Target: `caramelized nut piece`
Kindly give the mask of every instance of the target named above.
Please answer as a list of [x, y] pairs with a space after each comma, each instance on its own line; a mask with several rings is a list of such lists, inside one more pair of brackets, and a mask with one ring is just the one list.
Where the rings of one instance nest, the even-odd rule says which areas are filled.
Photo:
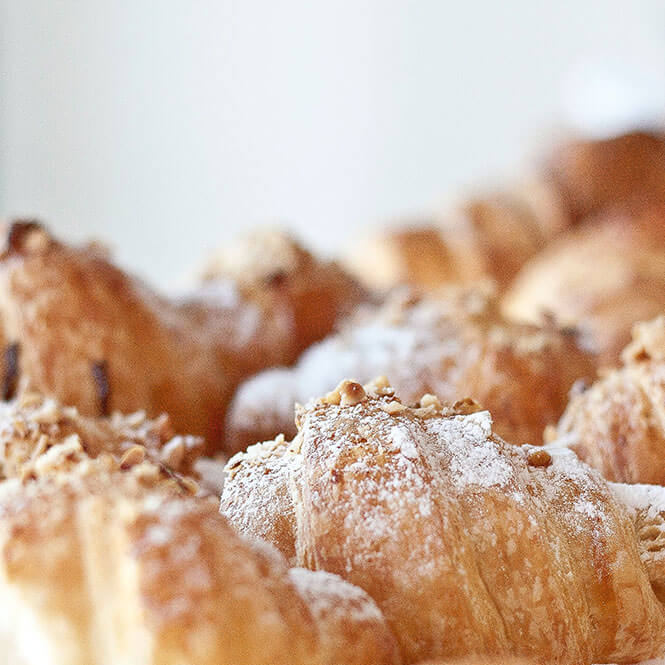
[[437, 410], [439, 410], [443, 407], [441, 403], [437, 396], [429, 393], [426, 393], [421, 397], [420, 402], [420, 407], [424, 408], [433, 407]]
[[396, 414], [402, 411], [407, 408], [407, 407], [397, 400], [394, 400], [382, 406], [383, 410], [392, 415]]
[[341, 400], [341, 396], [338, 390], [336, 389], [325, 395], [322, 399], [323, 402], [328, 404], [335, 405], [339, 405]]
[[529, 465], [536, 467], [546, 467], [550, 466], [552, 462], [552, 458], [550, 454], [546, 450], [542, 449], [535, 449], [529, 452], [527, 456], [527, 461]]
[[367, 396], [365, 390], [359, 383], [347, 380], [345, 380], [340, 384], [336, 390], [338, 391], [341, 397], [341, 406], [353, 406], [365, 400]]
[[465, 398], [454, 403], [453, 408], [455, 412], [459, 415], [468, 415], [479, 412], [484, 410], [482, 406], [473, 399], [468, 397]]
[[125, 470], [142, 463], [145, 459], [145, 449], [143, 446], [135, 445], [130, 448], [125, 452], [120, 461], [120, 465], [123, 470]]

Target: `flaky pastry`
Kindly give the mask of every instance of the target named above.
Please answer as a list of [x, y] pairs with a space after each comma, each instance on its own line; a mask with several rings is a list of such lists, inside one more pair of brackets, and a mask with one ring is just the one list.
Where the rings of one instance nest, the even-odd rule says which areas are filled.
[[273, 314], [268, 321], [274, 324], [285, 319], [287, 332], [285, 348], [280, 364], [291, 364], [303, 350], [329, 333], [340, 319], [349, 313], [367, 297], [360, 285], [335, 262], [328, 262], [318, 259], [296, 242], [290, 234], [275, 230], [264, 230], [247, 234], [219, 249], [202, 270], [202, 279], [209, 288], [230, 280], [267, 306]]
[[599, 470], [608, 479], [623, 482], [665, 484], [665, 349], [665, 317], [660, 316], [652, 321], [635, 325], [632, 342], [623, 352], [623, 365], [617, 369], [608, 371], [592, 385], [574, 391], [570, 402], [556, 428], [548, 431], [548, 440], [556, 439], [572, 448], [585, 461]]
[[562, 331], [551, 326], [539, 327], [511, 323], [501, 317], [492, 298], [482, 291], [450, 288], [443, 292], [420, 298], [407, 293], [395, 294], [379, 307], [366, 309], [345, 324], [341, 331], [307, 350], [294, 367], [268, 370], [242, 384], [234, 397], [227, 422], [227, 450], [240, 450], [253, 443], [274, 437], [278, 432], [294, 435], [293, 406], [327, 390], [347, 375], [364, 382], [380, 374], [388, 374], [407, 404], [416, 401], [424, 393], [433, 393], [450, 402], [469, 395], [493, 412], [498, 433], [515, 442], [534, 443], [541, 441], [544, 427], [558, 419], [567, 403], [569, 390], [577, 378], [593, 376], [595, 359], [572, 330]]
[[[384, 381], [367, 387], [346, 380], [333, 392], [298, 411], [298, 434], [290, 444], [282, 438], [255, 446], [229, 460], [229, 476], [222, 498], [222, 511], [240, 532], [264, 537], [277, 546], [292, 563], [337, 573], [366, 590], [377, 601], [398, 640], [404, 662], [481, 653], [521, 655], [541, 663], [574, 665], [597, 662], [630, 663], [665, 653], [665, 610], [654, 589], [663, 580], [661, 564], [643, 553], [655, 544], [648, 528], [637, 531], [636, 512], [621, 493], [632, 496], [630, 486], [612, 486], [568, 450], [509, 445], [493, 433], [491, 415], [464, 405], [463, 409], [443, 407], [427, 395], [416, 409], [404, 406]], [[642, 509], [640, 514], [656, 531], [662, 527], [664, 513]], [[283, 516], [280, 529], [274, 528], [276, 515]]]
[[515, 319], [541, 323], [544, 316], [553, 316], [559, 325], [576, 325], [588, 331], [598, 349], [605, 364], [614, 365], [630, 337], [630, 330], [635, 322], [657, 316], [665, 307], [665, 235], [662, 230], [665, 210], [660, 207], [641, 211], [638, 215], [618, 215], [608, 219], [600, 219], [562, 236], [525, 265], [505, 295], [503, 301], [504, 312]]
[[641, 205], [645, 202], [661, 202], [665, 197], [665, 137], [661, 134], [636, 131], [601, 140], [575, 139], [564, 142], [555, 149], [546, 168], [569, 213], [574, 220], [581, 220], [589, 216], [621, 206]]
[[553, 189], [535, 179], [512, 190], [470, 198], [439, 217], [430, 220], [376, 232], [353, 242], [345, 257], [345, 265], [365, 284], [374, 289], [385, 289], [404, 284], [427, 290], [452, 282], [467, 284], [490, 278], [502, 289], [506, 286], [526, 261], [544, 247], [550, 238], [569, 224]]
[[[17, 476], [0, 484], [0, 644], [5, 662], [15, 665], [314, 665], [399, 664], [395, 643], [378, 607], [365, 593], [331, 574], [289, 569], [280, 555], [266, 544], [239, 537], [219, 513], [217, 500], [163, 464], [131, 453], [113, 440], [97, 447], [99, 430], [82, 435], [80, 421], [75, 425], [63, 421], [56, 426], [80, 430], [59, 441], [64, 432], [54, 432], [50, 447], [16, 466]], [[26, 427], [29, 433], [43, 426], [43, 406], [13, 423], [13, 416], [2, 414], [3, 432]]]
[[[319, 303], [291, 285], [292, 277], [287, 270], [272, 275], [278, 283], [285, 274], [285, 295], [279, 285], [268, 286], [258, 278], [241, 282], [229, 279], [210, 282], [185, 298], [169, 301], [111, 264], [97, 247], [73, 248], [58, 242], [35, 222], [15, 222], [6, 232], [4, 251], [0, 257], [0, 387], [5, 400], [14, 395], [20, 378], [27, 377], [34, 389], [77, 408], [85, 415], [106, 415], [116, 411], [129, 413], [143, 408], [151, 418], [167, 412], [177, 430], [205, 436], [209, 453], [219, 447], [225, 411], [236, 384], [243, 378], [267, 366], [289, 363], [297, 356], [304, 342], [297, 342], [296, 328], [311, 312], [314, 322], [307, 335], [324, 335], [332, 317], [324, 297]], [[333, 293], [337, 280], [331, 275], [327, 287]], [[305, 278], [300, 273], [294, 279], [299, 283]], [[323, 277], [316, 283], [324, 290]]]

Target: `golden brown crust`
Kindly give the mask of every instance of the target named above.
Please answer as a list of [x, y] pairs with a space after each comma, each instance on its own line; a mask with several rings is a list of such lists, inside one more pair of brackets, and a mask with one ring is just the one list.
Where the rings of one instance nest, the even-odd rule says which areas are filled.
[[[328, 333], [340, 311], [353, 304], [351, 281], [331, 266], [322, 266], [295, 245], [291, 250], [304, 257], [278, 280], [259, 275], [262, 264], [242, 281], [231, 278], [210, 283], [180, 301], [167, 300], [112, 265], [96, 247], [72, 248], [60, 243], [34, 222], [16, 222], [7, 229], [0, 265], [0, 381], [4, 398], [12, 398], [21, 377], [28, 377], [33, 388], [79, 409], [83, 415], [105, 415], [115, 411], [127, 413], [143, 408], [151, 418], [167, 411], [177, 430], [205, 436], [210, 453], [220, 446], [224, 413], [233, 390], [241, 379], [265, 367], [291, 362], [310, 338]], [[308, 273], [312, 272], [312, 288], [319, 294], [316, 298], [306, 287]], [[256, 258], [251, 252], [246, 260], [250, 265]]]
[[253, 443], [273, 437], [279, 432], [294, 435], [293, 406], [295, 402], [303, 403], [349, 375], [362, 382], [381, 374], [390, 375], [395, 387], [407, 403], [412, 403], [425, 393], [434, 393], [450, 403], [469, 395], [493, 412], [498, 433], [515, 442], [539, 443], [545, 425], [556, 422], [567, 402], [569, 389], [578, 378], [593, 376], [595, 359], [572, 331], [560, 331], [550, 325], [543, 328], [511, 323], [501, 317], [493, 300], [478, 290], [451, 289], [422, 299], [400, 293], [391, 297], [380, 307], [362, 312], [345, 324], [341, 331], [308, 350], [293, 368], [268, 370], [242, 384], [231, 406], [227, 423], [227, 449], [240, 450]]
[[281, 357], [268, 364], [291, 364], [306, 347], [330, 333], [339, 319], [351, 312], [355, 306], [366, 299], [366, 295], [357, 282], [336, 263], [319, 260], [301, 246], [286, 232], [264, 230], [242, 236], [233, 243], [219, 249], [202, 272], [203, 279], [208, 284], [231, 279], [252, 298], [262, 303], [269, 313], [266, 317], [267, 323], [275, 327], [278, 321], [285, 320], [286, 329]]
[[248, 541], [236, 535], [219, 513], [215, 499], [195, 497], [148, 462], [124, 471], [107, 456], [92, 460], [83, 455], [77, 463], [54, 468], [34, 479], [5, 481], [0, 487], [0, 593], [12, 608], [10, 615], [0, 617], [0, 637], [4, 655], [23, 654], [25, 665], [47, 662], [57, 665], [87, 665], [99, 662], [162, 665], [240, 665], [310, 665], [373, 664], [398, 665], [394, 642], [376, 605], [360, 590], [331, 575], [289, 573], [284, 561], [265, 544]]
[[519, 320], [540, 322], [545, 314], [552, 315], [560, 325], [577, 325], [588, 331], [596, 344], [606, 364], [615, 364], [622, 349], [629, 340], [631, 327], [635, 322], [656, 316], [665, 306], [665, 243], [662, 228], [664, 209], [660, 207], [643, 210], [637, 215], [617, 215], [588, 224], [561, 237], [525, 265], [503, 298], [503, 309], [507, 315]]
[[608, 372], [587, 389], [574, 394], [556, 429], [548, 433], [550, 439], [556, 438], [572, 448], [585, 461], [599, 470], [608, 479], [620, 482], [665, 484], [665, 469], [662, 462], [665, 457], [665, 319], [661, 316], [650, 322], [635, 326], [633, 341], [624, 352], [624, 366]]
[[534, 179], [504, 192], [471, 198], [439, 218], [391, 230], [377, 232], [362, 240], [355, 239], [345, 258], [345, 265], [365, 284], [374, 289], [386, 289], [405, 284], [418, 288], [430, 290], [452, 282], [470, 284], [483, 279], [493, 279], [501, 290], [507, 285], [527, 259], [541, 249], [549, 239], [569, 224], [555, 192], [545, 182]]
[[[275, 482], [286, 482], [296, 519], [291, 541], [274, 543], [307, 567], [337, 572], [367, 590], [377, 600], [399, 641], [405, 662], [426, 658], [463, 656], [474, 653], [517, 654], [547, 663], [631, 662], [661, 655], [665, 650], [665, 610], [656, 597], [640, 557], [633, 519], [602, 478], [567, 450], [548, 450], [546, 460], [542, 450], [508, 445], [492, 433], [489, 414], [440, 409], [429, 398], [419, 409], [409, 409], [383, 387], [376, 394], [367, 386], [364, 397], [346, 406], [336, 393], [310, 404], [298, 414], [299, 433], [288, 451], [282, 449], [284, 474], [271, 474]], [[224, 513], [233, 501], [233, 486], [242, 475], [247, 487], [264, 472], [260, 456], [233, 458], [222, 502]], [[258, 518], [252, 493], [228, 515], [238, 528]], [[236, 518], [244, 509], [245, 523]]]
[[572, 217], [577, 220], [620, 206], [640, 205], [646, 201], [661, 202], [665, 197], [665, 140], [663, 135], [637, 131], [602, 140], [572, 140], [559, 146], [551, 157], [547, 168], [554, 184], [560, 192]]

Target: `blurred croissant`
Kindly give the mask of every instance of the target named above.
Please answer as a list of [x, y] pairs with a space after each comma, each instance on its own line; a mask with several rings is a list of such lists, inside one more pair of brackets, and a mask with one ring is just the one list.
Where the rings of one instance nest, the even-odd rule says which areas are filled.
[[20, 411], [21, 424], [13, 425], [11, 417], [2, 416], [2, 433], [11, 427], [41, 430], [46, 442], [17, 468], [21, 475], [0, 484], [0, 597], [0, 642], [5, 662], [20, 665], [312, 665], [399, 665], [394, 641], [377, 606], [365, 593], [331, 574], [289, 569], [281, 557], [267, 545], [237, 536], [218, 511], [217, 500], [197, 493], [196, 484], [138, 454], [124, 452], [113, 442], [88, 451], [92, 438], [74, 433], [62, 440], [58, 431], [52, 437], [39, 412]]
[[[98, 248], [71, 248], [53, 239], [40, 225], [30, 222], [16, 222], [7, 230], [5, 250], [0, 257], [0, 340], [3, 350], [0, 366], [0, 385], [4, 399], [13, 397], [20, 378], [26, 378], [35, 389], [79, 409], [85, 415], [104, 415], [116, 410], [127, 413], [143, 408], [151, 418], [167, 411], [176, 430], [205, 436], [209, 452], [220, 446], [225, 409], [238, 381], [264, 367], [292, 362], [313, 336], [326, 334], [338, 312], [354, 305], [360, 291], [339, 293], [340, 304], [312, 299], [290, 284], [306, 281], [307, 265], [282, 266], [276, 274], [278, 284], [268, 279], [242, 283], [228, 279], [212, 281], [182, 300], [167, 300], [112, 265]], [[333, 293], [339, 280], [336, 271], [328, 275], [322, 266], [316, 284]], [[296, 324], [315, 311], [317, 323], [301, 341], [295, 333]]]
[[542, 322], [544, 316], [552, 316], [560, 326], [574, 325], [585, 330], [600, 353], [602, 362], [609, 365], [616, 364], [622, 349], [630, 339], [630, 331], [634, 323], [655, 316], [665, 309], [665, 208], [659, 206], [599, 219], [561, 237], [525, 265], [503, 297], [503, 310], [508, 317], [531, 322]]
[[498, 433], [517, 443], [540, 443], [545, 425], [557, 421], [567, 402], [569, 389], [577, 379], [595, 375], [595, 357], [572, 330], [514, 324], [502, 318], [492, 297], [480, 290], [450, 288], [446, 291], [419, 298], [407, 292], [394, 294], [382, 306], [365, 310], [346, 322], [340, 332], [311, 347], [293, 368], [270, 369], [241, 384], [230, 407], [226, 431], [226, 449], [239, 451], [252, 443], [274, 437], [278, 432], [294, 435], [293, 406], [327, 390], [348, 375], [365, 382], [380, 374], [388, 374], [407, 403], [415, 401], [424, 393], [434, 393], [452, 402], [460, 396], [469, 395], [493, 412]]
[[548, 432], [548, 440], [558, 438], [562, 444], [568, 445], [585, 461], [599, 470], [607, 479], [625, 482], [638, 482], [665, 485], [665, 354], [665, 317], [661, 316], [651, 321], [635, 326], [632, 343], [623, 351], [623, 364], [620, 368], [607, 372], [590, 387], [581, 386], [574, 394], [556, 428]]
[[574, 139], [564, 142], [554, 150], [548, 161], [546, 168], [549, 178], [559, 193], [570, 216], [576, 221], [616, 208], [655, 202], [660, 204], [665, 198], [665, 135], [654, 133], [636, 131], [601, 140]]
[[545, 246], [546, 242], [569, 224], [556, 192], [543, 181], [534, 180], [513, 189], [472, 198], [455, 206], [447, 213], [434, 219], [390, 230], [382, 230], [360, 239], [355, 238], [345, 257], [345, 265], [361, 282], [374, 289], [384, 289], [404, 284], [429, 290], [451, 282], [468, 284], [491, 277], [502, 290], [525, 262]]
[[229, 460], [229, 477], [222, 496], [222, 511], [240, 532], [262, 537], [276, 545], [293, 564], [335, 572], [366, 590], [377, 601], [398, 640], [404, 663], [482, 653], [523, 655], [538, 662], [563, 665], [606, 662], [629, 663], [665, 654], [665, 609], [657, 595], [665, 578], [660, 555], [665, 547], [665, 490], [612, 486], [568, 451], [509, 445], [493, 434], [491, 417], [467, 404], [457, 409], [444, 408], [433, 395], [425, 395], [417, 408], [406, 408], [383, 380], [365, 388], [347, 380], [324, 398], [311, 402], [298, 413], [298, 436], [289, 444], [282, 438], [255, 446]]

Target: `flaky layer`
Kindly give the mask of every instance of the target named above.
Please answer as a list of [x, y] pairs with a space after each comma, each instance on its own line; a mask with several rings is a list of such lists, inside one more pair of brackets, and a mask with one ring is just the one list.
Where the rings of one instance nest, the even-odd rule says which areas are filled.
[[570, 447], [585, 461], [600, 471], [608, 479], [621, 482], [665, 484], [665, 469], [662, 462], [665, 457], [665, 318], [660, 317], [635, 327], [633, 342], [625, 349], [623, 366], [608, 372], [587, 389], [574, 394], [556, 428], [548, 433], [549, 440], [557, 438]]
[[[442, 410], [435, 399], [427, 395], [416, 410], [405, 407], [383, 383], [368, 394], [355, 383], [345, 383], [322, 400], [310, 403], [298, 416], [299, 434], [290, 445], [280, 441], [258, 447], [231, 460], [221, 508], [239, 530], [266, 536], [297, 563], [337, 573], [368, 591], [380, 606], [398, 638], [405, 662], [478, 653], [520, 654], [547, 663], [632, 662], [665, 652], [665, 612], [655, 594], [640, 556], [633, 518], [600, 476], [579, 461], [570, 451], [511, 446], [493, 434], [490, 415], [467, 404], [458, 411]], [[274, 514], [292, 511], [293, 519], [278, 531], [267, 527]], [[275, 484], [269, 506], [260, 497], [270, 482]]]
[[518, 320], [541, 322], [545, 315], [552, 316], [561, 325], [575, 325], [589, 332], [605, 364], [612, 365], [618, 361], [621, 350], [629, 341], [631, 328], [638, 321], [650, 318], [662, 312], [665, 305], [665, 236], [662, 231], [665, 210], [660, 206], [642, 212], [597, 220], [559, 238], [524, 266], [504, 296], [503, 309], [507, 315]]
[[424, 393], [434, 393], [451, 403], [469, 395], [492, 411], [498, 433], [515, 442], [540, 442], [545, 425], [556, 421], [564, 409], [570, 388], [578, 378], [593, 376], [595, 359], [574, 332], [512, 323], [500, 316], [492, 299], [481, 291], [451, 289], [422, 299], [402, 293], [396, 294], [380, 307], [364, 311], [348, 322], [341, 331], [308, 350], [293, 368], [268, 370], [242, 384], [233, 401], [227, 422], [228, 448], [238, 450], [282, 432], [289, 436], [294, 435], [293, 406], [324, 392], [347, 376], [363, 382], [381, 374], [389, 374], [396, 389], [407, 403], [415, 402]]
[[73, 248], [57, 241], [35, 222], [16, 222], [6, 230], [4, 251], [0, 257], [0, 391], [5, 399], [13, 396], [21, 379], [28, 379], [33, 388], [77, 408], [86, 416], [143, 410], [152, 418], [168, 412], [176, 430], [205, 436], [208, 452], [214, 452], [222, 443], [223, 420], [229, 400], [239, 381], [263, 368], [292, 362], [306, 345], [330, 331], [337, 316], [354, 305], [363, 294], [339, 269], [325, 266], [292, 243], [291, 252], [304, 259], [264, 275], [262, 261], [245, 247], [247, 270], [243, 280], [232, 272], [225, 277], [210, 281], [182, 299], [172, 300], [160, 296], [113, 265], [98, 247]]
[[127, 470], [109, 465], [108, 456], [55, 469], [30, 481], [9, 480], [0, 485], [0, 598], [11, 605], [11, 613], [0, 617], [0, 642], [4, 651], [23, 665], [50, 663], [54, 665], [266, 665], [331, 665], [363, 663], [397, 664], [394, 643], [379, 610], [366, 594], [332, 575], [290, 572], [279, 554], [264, 544], [251, 542], [236, 535], [219, 513], [216, 500], [196, 497], [147, 462]]

